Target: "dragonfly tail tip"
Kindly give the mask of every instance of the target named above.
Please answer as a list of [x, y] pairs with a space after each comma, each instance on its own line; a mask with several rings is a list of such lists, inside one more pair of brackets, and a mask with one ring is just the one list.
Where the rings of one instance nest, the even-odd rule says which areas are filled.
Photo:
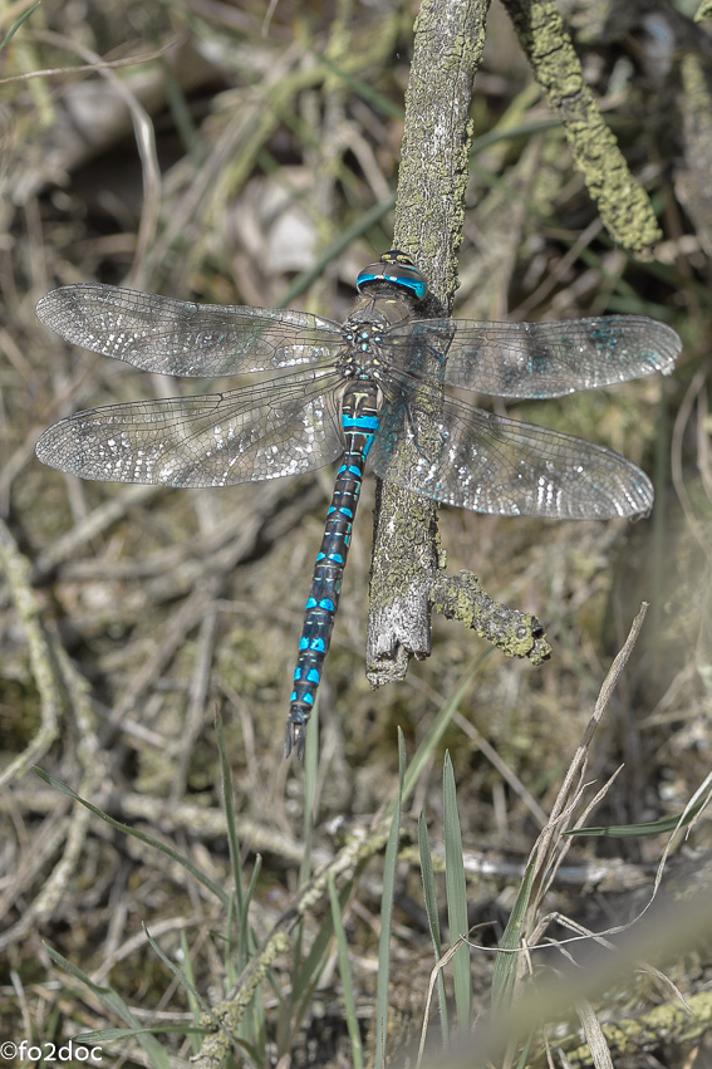
[[286, 760], [294, 752], [298, 760], [302, 761], [304, 757], [305, 739], [306, 724], [296, 722], [290, 719], [287, 725], [284, 748], [284, 756]]

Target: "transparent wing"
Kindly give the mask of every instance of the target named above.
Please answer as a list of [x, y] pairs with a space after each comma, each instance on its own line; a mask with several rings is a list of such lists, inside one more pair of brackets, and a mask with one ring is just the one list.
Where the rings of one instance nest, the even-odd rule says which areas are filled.
[[[486, 412], [450, 399], [435, 401], [442, 406], [433, 426], [417, 403], [402, 400], [386, 403], [381, 415], [381, 426], [372, 455], [375, 474], [436, 500], [485, 513], [508, 515], [529, 515], [560, 519], [602, 519], [650, 512], [653, 501], [653, 488], [645, 473], [617, 453], [574, 437]], [[396, 457], [396, 445], [403, 439], [411, 444]]]
[[446, 361], [441, 377], [447, 384], [500, 397], [539, 398], [562, 396], [576, 391], [610, 385], [657, 372], [669, 373], [681, 351], [681, 340], [671, 328], [647, 317], [634, 315], [614, 315], [557, 322], [527, 323], [504, 323], [441, 319], [420, 320], [392, 328], [385, 336], [384, 347], [398, 367], [405, 369], [419, 347], [422, 355]]
[[292, 475], [311, 470], [333, 461], [344, 450], [339, 430], [337, 389], [341, 381], [339, 375], [307, 372], [223, 393], [185, 398], [169, 398], [105, 406], [77, 413], [47, 428], [37, 443], [36, 454], [43, 463], [83, 478], [136, 483], [151, 483], [179, 487], [211, 487]]
[[183, 376], [208, 377], [332, 361], [344, 343], [338, 324], [306, 313], [235, 306], [204, 305], [112, 286], [88, 283], [67, 286], [51, 291], [39, 301], [36, 310], [39, 319], [69, 342], [149, 371]]

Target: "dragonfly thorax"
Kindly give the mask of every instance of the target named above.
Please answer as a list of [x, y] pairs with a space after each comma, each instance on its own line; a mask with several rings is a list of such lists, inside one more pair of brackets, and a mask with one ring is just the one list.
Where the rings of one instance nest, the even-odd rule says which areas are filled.
[[343, 334], [345, 346], [342, 356], [340, 369], [346, 378], [378, 382], [381, 376], [384, 363], [381, 352], [384, 324], [374, 321], [349, 321], [344, 326]]

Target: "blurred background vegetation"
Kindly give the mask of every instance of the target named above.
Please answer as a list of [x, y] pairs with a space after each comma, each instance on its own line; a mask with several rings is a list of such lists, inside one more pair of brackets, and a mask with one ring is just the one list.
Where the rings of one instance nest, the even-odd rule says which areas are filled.
[[[329, 860], [391, 802], [398, 786], [397, 726], [412, 755], [467, 677], [472, 679], [402, 811], [406, 832], [425, 809], [433, 845], [442, 841], [441, 770], [445, 749], [451, 754], [468, 875], [468, 915], [479, 945], [495, 946], [513, 903], [519, 872], [555, 798], [610, 663], [643, 599], [652, 609], [590, 755], [589, 778], [601, 782], [623, 761], [626, 765], [594, 816], [597, 824], [623, 824], [678, 813], [709, 770], [712, 672], [709, 569], [712, 472], [707, 380], [712, 240], [712, 36], [689, 3], [561, 1], [586, 76], [636, 178], [651, 198], [663, 236], [646, 260], [614, 247], [577, 172], [559, 122], [536, 85], [505, 9], [493, 3], [473, 102], [475, 133], [454, 315], [475, 319], [542, 319], [625, 312], [650, 314], [680, 331], [685, 352], [674, 375], [556, 401], [508, 405], [508, 413], [611, 446], [645, 468], [656, 483], [656, 509], [641, 523], [563, 523], [440, 512], [449, 570], [470, 569], [499, 601], [533, 612], [545, 625], [554, 656], [540, 668], [507, 659], [455, 623], [434, 620], [433, 654], [398, 685], [372, 692], [363, 674], [373, 481], [367, 481], [320, 699], [320, 756], [304, 862], [304, 770], [281, 759], [286, 704], [304, 601], [334, 473], [207, 492], [82, 483], [40, 466], [32, 452], [41, 428], [80, 407], [180, 392], [185, 387], [64, 346], [34, 320], [34, 303], [51, 287], [94, 278], [207, 302], [297, 307], [338, 319], [348, 314], [357, 271], [389, 247], [416, 4], [412, 1], [312, 3], [206, 0], [14, 3], [0, 12], [0, 34], [14, 33], [0, 53], [0, 505], [10, 578], [0, 589], [0, 725], [4, 766], [18, 772], [34, 761], [116, 819], [155, 836], [231, 889], [214, 712], [222, 716], [245, 880], [256, 874], [250, 917], [256, 947], [291, 903], [310, 866]], [[171, 1065], [184, 1064], [201, 1043], [183, 1038], [196, 1004], [168, 963], [190, 961], [195, 989], [208, 1005], [223, 998], [236, 978], [225, 958], [225, 904], [138, 837], [109, 826], [27, 771], [2, 794], [3, 1037], [26, 1031], [39, 1041], [127, 1023], [106, 1000], [51, 958], [46, 944], [122, 997], [141, 1027], [176, 1026], [159, 1042]], [[329, 909], [323, 897], [303, 924], [299, 946], [273, 963], [248, 1029], [254, 1064], [353, 1065], [335, 950], [326, 944], [307, 1000], [291, 1003], [286, 994]], [[545, 904], [594, 929], [630, 916], [633, 887], [646, 887], [663, 847], [655, 839], [578, 841]], [[406, 855], [398, 867], [390, 958], [391, 1051], [395, 1055], [420, 1029], [433, 959], [417, 865]], [[360, 869], [345, 911], [356, 1011], [368, 1052], [373, 1036], [382, 861], [378, 855]], [[704, 1049], [661, 1040], [615, 1065], [702, 1065]], [[671, 996], [635, 983], [610, 998], [609, 1015], [636, 1014]], [[674, 978], [688, 996], [710, 981], [700, 952], [681, 961]], [[476, 1006], [487, 1004], [493, 954], [471, 950]], [[118, 1065], [160, 1064], [157, 1051], [124, 1039]], [[675, 852], [689, 864], [706, 855], [705, 824]], [[30, 589], [35, 600], [16, 607], [10, 592]]]

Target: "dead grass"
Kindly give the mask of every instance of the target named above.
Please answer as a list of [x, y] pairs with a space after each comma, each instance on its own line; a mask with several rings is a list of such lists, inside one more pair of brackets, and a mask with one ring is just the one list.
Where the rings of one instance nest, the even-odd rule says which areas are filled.
[[[77, 483], [39, 465], [32, 451], [40, 428], [79, 407], [177, 392], [175, 385], [63, 346], [34, 320], [34, 303], [54, 285], [94, 278], [214, 302], [298, 306], [337, 318], [346, 315], [357, 270], [388, 246], [413, 13], [409, 4], [326, 11], [319, 5], [213, 4], [198, 0], [162, 6], [130, 2], [87, 7], [49, 2], [31, 13], [4, 50], [0, 216], [0, 506], [6, 579], [0, 590], [0, 705], [6, 786], [3, 795], [3, 1036], [58, 1041], [93, 1029], [177, 1026], [153, 1047], [134, 1036], [121, 1042], [119, 1065], [184, 1064], [202, 1041], [182, 1036], [203, 1006], [213, 1028], [235, 989], [261, 992], [240, 1024], [255, 1064], [352, 1065], [326, 880], [309, 885], [309, 868], [326, 863], [339, 880], [358, 1020], [372, 1050], [384, 846], [388, 825], [382, 815], [398, 788], [397, 726], [411, 755], [422, 745], [429, 755], [403, 804], [403, 859], [397, 869], [390, 971], [391, 1053], [418, 1040], [433, 960], [417, 865], [407, 849], [416, 816], [425, 807], [434, 849], [443, 839], [440, 773], [445, 747], [451, 755], [466, 864], [470, 924], [486, 924], [475, 942], [492, 948], [507, 921], [532, 843], [550, 813], [605, 676], [643, 599], [651, 610], [588, 758], [588, 776], [599, 785], [626, 764], [594, 815], [596, 824], [622, 824], [680, 812], [710, 765], [710, 430], [705, 372], [710, 322], [707, 205], [695, 181], [686, 93], [673, 56], [668, 71], [631, 23], [577, 39], [585, 70], [630, 163], [653, 197], [665, 235], [655, 261], [638, 263], [610, 246], [557, 128], [535, 90], [503, 12], [493, 9], [476, 107], [477, 134], [503, 135], [473, 157], [456, 314], [465, 317], [560, 317], [628, 310], [662, 317], [682, 333], [686, 352], [674, 378], [508, 411], [611, 445], [655, 477], [659, 503], [652, 517], [636, 525], [521, 521], [442, 510], [441, 533], [451, 569], [470, 568], [499, 600], [534, 613], [546, 626], [555, 656], [540, 669], [506, 659], [454, 623], [435, 623], [433, 655], [399, 685], [371, 692], [363, 673], [373, 486], [365, 491], [320, 702], [320, 761], [313, 781], [314, 828], [304, 823], [304, 774], [280, 756], [288, 682], [332, 474], [204, 493]], [[539, 906], [597, 931], [634, 914], [633, 887], [653, 878], [660, 839], [577, 842]], [[631, 983], [597, 995], [600, 1017], [634, 1016], [670, 998], [652, 983]], [[28, 770], [35, 762], [112, 818], [169, 846], [176, 858], [106, 822]], [[615, 1059], [616, 1066], [698, 1065], [674, 1039]], [[214, 712], [221, 715], [235, 801], [233, 857], [228, 850]], [[186, 873], [186, 859], [228, 896], [236, 879], [249, 886], [249, 934], [228, 918], [227, 899]], [[674, 968], [676, 984], [691, 998], [709, 982], [709, 957], [701, 947]], [[472, 949], [475, 1011], [488, 1002], [494, 954]], [[704, 855], [708, 841], [704, 822], [676, 857]], [[92, 978], [97, 990], [72, 976], [47, 946]], [[59, 74], [99, 57], [117, 66]], [[27, 8], [15, 3], [0, 25], [2, 35]], [[455, 709], [448, 705], [472, 669], [477, 673]], [[108, 986], [121, 996], [129, 1017], [97, 989]], [[445, 708], [448, 722], [433, 744], [433, 722]], [[675, 15], [672, 31], [685, 43], [688, 23]]]

